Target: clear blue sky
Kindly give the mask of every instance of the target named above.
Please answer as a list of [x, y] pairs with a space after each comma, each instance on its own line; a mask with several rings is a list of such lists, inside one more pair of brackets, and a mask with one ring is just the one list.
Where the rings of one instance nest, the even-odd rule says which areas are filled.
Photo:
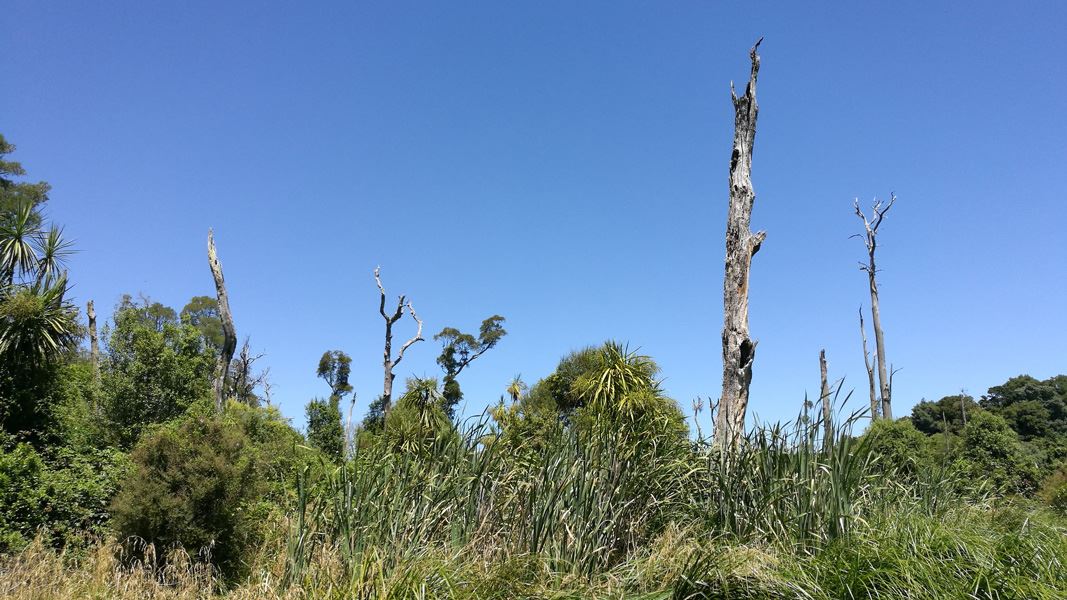
[[[33, 177], [54, 184], [49, 213], [78, 242], [71, 268], [76, 297], [108, 309], [125, 293], [143, 293], [179, 309], [190, 296], [214, 292], [204, 252], [207, 228], [214, 226], [240, 335], [266, 354], [283, 412], [302, 427], [304, 402], [328, 390], [313, 374], [322, 351], [341, 348], [352, 355], [359, 413], [381, 389], [382, 324], [371, 270], [380, 263], [389, 293], [408, 293], [431, 334], [447, 325], [470, 331], [493, 312], [507, 316], [508, 337], [461, 375], [469, 415], [496, 401], [515, 373], [531, 383], [550, 372], [567, 351], [612, 337], [640, 347], [662, 365], [666, 389], [687, 409], [693, 396], [718, 396], [727, 169], [733, 125], [728, 82], [746, 80], [750, 44], [764, 35], [754, 175], [757, 197], [752, 225], [769, 233], [753, 264], [751, 330], [759, 340], [751, 409], [763, 418], [789, 418], [818, 386], [817, 351], [826, 347], [832, 378], [843, 376], [861, 406], [866, 389], [855, 310], [868, 302], [852, 200], [899, 195], [880, 237], [883, 316], [899, 415], [917, 401], [966, 390], [976, 395], [1020, 372], [1044, 378], [1067, 370], [1067, 244], [1064, 240], [1067, 178], [1067, 9], [1062, 2], [968, 3], [965, 9], [931, 3], [511, 2], [390, 3], [46, 2], [7, 2], [0, 45], [0, 127]], [[436, 375], [436, 342], [412, 347], [398, 375]]]

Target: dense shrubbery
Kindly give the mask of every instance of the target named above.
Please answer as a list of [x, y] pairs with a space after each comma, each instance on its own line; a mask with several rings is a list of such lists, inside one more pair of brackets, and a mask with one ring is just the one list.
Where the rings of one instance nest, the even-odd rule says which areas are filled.
[[241, 573], [249, 552], [262, 538], [273, 504], [284, 497], [298, 468], [297, 448], [290, 436], [277, 436], [278, 426], [254, 413], [257, 409], [240, 409], [237, 418], [191, 416], [155, 429], [144, 436], [131, 453], [132, 470], [112, 504], [115, 528], [122, 538], [136, 538], [155, 545], [158, 551], [169, 551], [173, 546], [200, 552], [227, 575]]

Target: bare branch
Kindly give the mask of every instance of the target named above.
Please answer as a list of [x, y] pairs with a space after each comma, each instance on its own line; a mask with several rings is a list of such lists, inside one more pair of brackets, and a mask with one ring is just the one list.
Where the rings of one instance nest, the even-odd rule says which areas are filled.
[[418, 318], [412, 304], [408, 301], [407, 307], [411, 315], [418, 325], [416, 335], [412, 338], [403, 344], [398, 353], [397, 357], [393, 363], [394, 367], [400, 363], [408, 347], [419, 341], [425, 341], [422, 336], [423, 326], [423, 321]]

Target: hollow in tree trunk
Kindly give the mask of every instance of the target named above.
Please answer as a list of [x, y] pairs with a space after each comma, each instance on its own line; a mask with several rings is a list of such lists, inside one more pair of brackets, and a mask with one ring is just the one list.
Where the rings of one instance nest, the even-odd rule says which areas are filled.
[[765, 232], [751, 233], [750, 222], [755, 195], [751, 180], [751, 167], [758, 110], [756, 98], [756, 87], [760, 58], [757, 52], [762, 37], [750, 51], [751, 68], [749, 80], [743, 95], [739, 98], [731, 85], [731, 93], [735, 115], [735, 131], [729, 171], [729, 204], [727, 220], [724, 290], [724, 325], [722, 334], [723, 358], [723, 386], [715, 422], [714, 434], [715, 444], [733, 446], [743, 431], [749, 396], [756, 342], [749, 337], [748, 319], [750, 262], [765, 238]]

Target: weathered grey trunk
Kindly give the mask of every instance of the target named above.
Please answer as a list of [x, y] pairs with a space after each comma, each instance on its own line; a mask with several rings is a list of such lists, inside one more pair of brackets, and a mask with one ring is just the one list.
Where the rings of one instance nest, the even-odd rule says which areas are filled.
[[830, 443], [833, 436], [832, 417], [832, 409], [830, 397], [830, 391], [828, 382], [827, 365], [825, 354], [825, 349], [820, 350], [819, 358], [821, 379], [820, 394], [820, 399], [822, 411], [824, 431], [824, 443]]
[[870, 412], [872, 421], [878, 419], [880, 414], [879, 405], [879, 400], [876, 391], [876, 386], [874, 368], [870, 361], [863, 317], [862, 307], [859, 308], [859, 322], [862, 342], [863, 354], [869, 385]]
[[208, 261], [214, 280], [216, 289], [219, 315], [222, 324], [224, 339], [216, 365], [214, 374], [213, 389], [217, 411], [222, 413], [225, 403], [226, 381], [229, 373], [229, 369], [236, 347], [236, 334], [228, 301], [228, 297], [221, 265], [218, 259], [213, 236], [213, 231], [209, 229], [208, 242]]
[[873, 218], [869, 221], [860, 208], [858, 200], [854, 203], [856, 214], [861, 218], [865, 226], [864, 239], [868, 254], [868, 264], [860, 266], [868, 275], [869, 290], [871, 298], [871, 309], [876, 348], [876, 358], [879, 380], [879, 387], [881, 403], [881, 416], [886, 419], [892, 419], [890, 374], [888, 372], [884, 341], [884, 334], [881, 324], [878, 289], [876, 277], [877, 271], [875, 257], [877, 245], [877, 233], [884, 216], [892, 206], [895, 201], [895, 195], [891, 195], [889, 202], [883, 207], [882, 202], [876, 202], [873, 208]]
[[874, 267], [874, 255], [872, 251], [870, 263], [871, 267], [869, 278], [871, 301], [872, 320], [876, 345], [876, 354], [878, 370], [881, 401], [881, 414], [885, 419], [892, 420], [891, 398], [889, 377], [887, 369], [883, 330], [881, 326], [878, 293]]
[[723, 385], [714, 428], [714, 438], [717, 445], [734, 445], [744, 429], [756, 344], [749, 336], [748, 317], [749, 274], [752, 259], [766, 236], [763, 230], [754, 234], [749, 229], [755, 195], [751, 180], [751, 166], [758, 111], [756, 87], [760, 58], [757, 52], [761, 39], [750, 51], [751, 68], [750, 77], [743, 96], [738, 97], [731, 83], [731, 93], [735, 114], [735, 131], [729, 171], [729, 204], [727, 217], [724, 292], [724, 323], [722, 335], [723, 357]]
[[[383, 355], [383, 367], [384, 373], [382, 398], [384, 411], [388, 411], [391, 405], [393, 384], [395, 379], [394, 369], [402, 360], [405, 352], [411, 345], [419, 341], [424, 341], [421, 335], [423, 323], [417, 316], [411, 303], [406, 301], [406, 296], [402, 295], [398, 297], [397, 308], [393, 314], [387, 313], [385, 309], [386, 303], [386, 293], [380, 278], [380, 266], [374, 270], [374, 276], [380, 292], [380, 305], [379, 310], [385, 322], [385, 339]], [[394, 360], [392, 354], [392, 326], [402, 318], [406, 306], [418, 326], [417, 335], [404, 343]]]
[[90, 342], [90, 356], [94, 379], [95, 384], [100, 384], [99, 340], [98, 342], [96, 315], [93, 299], [87, 302], [87, 313]]

